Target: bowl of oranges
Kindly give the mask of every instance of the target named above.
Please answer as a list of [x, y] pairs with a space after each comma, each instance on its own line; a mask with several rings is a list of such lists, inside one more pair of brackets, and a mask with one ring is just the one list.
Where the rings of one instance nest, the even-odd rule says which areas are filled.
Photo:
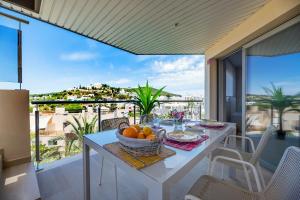
[[151, 156], [159, 154], [161, 151], [161, 149], [163, 138], [166, 132], [165, 129], [161, 129], [157, 130], [147, 126], [141, 126], [137, 124], [133, 125], [130, 125], [125, 122], [119, 125], [119, 129], [116, 131], [116, 135], [119, 140], [119, 145], [120, 143], [121, 148], [127, 152], [136, 156]]

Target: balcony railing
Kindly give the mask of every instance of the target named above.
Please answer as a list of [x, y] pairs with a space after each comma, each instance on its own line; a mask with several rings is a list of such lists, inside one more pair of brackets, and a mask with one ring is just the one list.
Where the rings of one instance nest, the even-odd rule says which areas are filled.
[[[259, 130], [264, 129], [270, 124], [274, 125], [274, 126], [278, 127], [280, 122], [278, 110], [273, 107], [273, 106], [266, 102], [261, 100], [253, 100], [247, 102], [246, 113], [246, 119], [247, 131], [250, 130]], [[284, 128], [288, 130], [291, 133], [298, 135], [300, 135], [300, 113], [296, 111], [291, 110], [292, 108], [290, 107], [286, 108], [283, 117], [282, 121], [283, 119]], [[299, 109], [300, 107], [300, 100], [294, 100], [295, 105], [299, 105], [295, 108]]]
[[[125, 116], [130, 118], [131, 123], [139, 123], [140, 110], [138, 106], [136, 106], [136, 100], [99, 100], [94, 101], [89, 100], [83, 101], [73, 101], [57, 100], [55, 101], [32, 101], [31, 104], [35, 106], [34, 114], [35, 115], [31, 117], [34, 118], [34, 126], [35, 131], [34, 136], [32, 142], [32, 153], [38, 169], [40, 162], [45, 163], [60, 159], [67, 156], [66, 152], [64, 156], [59, 156], [59, 145], [57, 145], [50, 139], [51, 131], [47, 130], [43, 127], [41, 127], [41, 121], [40, 117], [44, 115], [53, 117], [55, 113], [51, 112], [43, 112], [41, 108], [45, 106], [45, 105], [55, 107], [71, 105], [81, 105], [86, 106], [85, 110], [80, 113], [78, 111], [73, 113], [65, 112], [60, 114], [61, 116], [65, 116], [65, 118], [76, 115], [80, 116], [83, 112], [87, 113], [88, 108], [90, 108], [90, 115], [97, 115], [97, 125], [99, 133], [102, 129], [101, 126], [101, 122], [104, 117], [111, 117], [113, 111], [108, 111], [107, 108], [108, 105], [113, 106], [123, 104], [123, 106], [130, 104], [127, 109], [121, 108], [116, 108], [115, 115], [118, 115], [118, 111], [123, 110], [120, 115]], [[197, 120], [201, 119], [204, 113], [204, 108], [202, 100], [160, 100], [159, 102], [160, 106], [154, 109], [154, 113], [161, 118], [165, 118], [171, 110], [176, 109], [179, 111], [184, 111], [186, 118]], [[41, 144], [41, 136], [46, 137], [49, 143], [50, 140], [52, 144]], [[50, 158], [43, 160], [42, 154], [48, 153]], [[57, 132], [58, 138], [62, 133], [58, 133]], [[64, 135], [66, 130], [63, 130]], [[43, 120], [44, 125], [45, 127], [45, 122]], [[124, 112], [128, 110], [128, 113]]]

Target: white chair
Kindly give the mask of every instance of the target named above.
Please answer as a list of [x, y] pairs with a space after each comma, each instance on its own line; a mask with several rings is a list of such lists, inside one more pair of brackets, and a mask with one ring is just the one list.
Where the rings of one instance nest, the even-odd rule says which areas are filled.
[[258, 191], [256, 192], [249, 191], [229, 183], [223, 180], [219, 180], [211, 176], [206, 175], [201, 177], [194, 185], [189, 192], [185, 197], [185, 200], [233, 200], [237, 199], [250, 200], [299, 200], [300, 198], [300, 148], [296, 147], [288, 147], [285, 151], [281, 160], [275, 172], [267, 186], [263, 189], [262, 189], [256, 168], [250, 163], [243, 161], [235, 159], [225, 157], [221, 156], [216, 156], [213, 161], [212, 166], [212, 172], [216, 162], [222, 160], [249, 167], [252, 171], [254, 175]]
[[[228, 136], [225, 140], [224, 147], [220, 147], [213, 151], [209, 156], [209, 174], [211, 170], [211, 161], [217, 156], [224, 156], [226, 157], [248, 162], [255, 166], [257, 170], [263, 186], [264, 187], [266, 186], [265, 182], [259, 162], [259, 159], [263, 151], [272, 135], [272, 134], [276, 129], [274, 126], [270, 125], [263, 134], [258, 145], [256, 149], [255, 148], [253, 141], [249, 137], [233, 135]], [[252, 152], [250, 153], [227, 147], [228, 144], [230, 140], [230, 138], [237, 138], [244, 139], [248, 141], [249, 141], [251, 149]], [[224, 169], [224, 165], [227, 165], [235, 168], [236, 169], [240, 169], [244, 170], [247, 183], [249, 190], [252, 191], [252, 187], [249, 175], [249, 173], [246, 169], [246, 165], [241, 165], [235, 162], [229, 162], [223, 159], [219, 161], [222, 162], [222, 177], [223, 179]]]
[[[101, 130], [104, 131], [119, 128], [120, 124], [125, 123], [125, 124], [129, 124], [129, 119], [125, 117], [120, 117], [122, 118], [116, 118], [106, 119], [101, 121]], [[115, 184], [116, 200], [118, 200], [118, 185], [117, 172], [117, 168], [115, 164], [114, 165], [114, 172]], [[102, 155], [101, 160], [100, 175], [99, 182], [99, 186], [103, 185], [102, 184], [103, 170], [104, 161], [104, 157]]]

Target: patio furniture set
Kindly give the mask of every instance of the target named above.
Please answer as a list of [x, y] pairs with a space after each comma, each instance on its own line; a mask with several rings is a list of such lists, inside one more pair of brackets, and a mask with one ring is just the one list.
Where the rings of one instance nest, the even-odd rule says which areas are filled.
[[[114, 167], [115, 189], [115, 198], [118, 199], [118, 170], [122, 170], [126, 171], [127, 176], [145, 186], [148, 190], [148, 200], [165, 200], [170, 199], [170, 191], [173, 185], [184, 177], [202, 160], [208, 156], [208, 174], [201, 177], [191, 188], [187, 195], [185, 196], [185, 200], [226, 199], [278, 199], [295, 200], [300, 199], [300, 173], [298, 169], [300, 165], [300, 149], [295, 147], [291, 147], [286, 150], [276, 171], [267, 185], [264, 179], [259, 161], [261, 155], [272, 134], [276, 128], [270, 125], [265, 132], [256, 148], [250, 138], [236, 135], [236, 125], [232, 123], [224, 123], [222, 127], [208, 127], [202, 126], [195, 130], [190, 131], [205, 136], [201, 138], [200, 142], [190, 148], [186, 148], [186, 145], [179, 145], [173, 141], [168, 143], [165, 138], [160, 156], [148, 158], [144, 156], [139, 157], [123, 152], [122, 148], [118, 149], [118, 145], [119, 141], [116, 135], [117, 129], [120, 123], [128, 123], [128, 119], [123, 118], [104, 120], [102, 123], [102, 132], [84, 136], [84, 149], [83, 154], [84, 174], [84, 200], [90, 200], [90, 150], [92, 149], [98, 153], [101, 157], [101, 167], [99, 175], [99, 187], [101, 187], [103, 170], [103, 162], [112, 162]], [[234, 169], [243, 170], [248, 189], [243, 188], [224, 180], [224, 166], [226, 165]], [[243, 139], [249, 143], [251, 152], [243, 151], [228, 145], [242, 140]], [[222, 179], [214, 178], [213, 173], [217, 162], [222, 164]], [[170, 125], [161, 125], [161, 128], [165, 129], [167, 133], [173, 132], [174, 127]], [[253, 187], [251, 180], [251, 175], [253, 175], [255, 187]], [[162, 156], [165, 150], [167, 151], [166, 155]], [[220, 147], [222, 142], [224, 142], [223, 147]], [[198, 122], [194, 122], [199, 126]], [[189, 147], [193, 144], [189, 143]]]

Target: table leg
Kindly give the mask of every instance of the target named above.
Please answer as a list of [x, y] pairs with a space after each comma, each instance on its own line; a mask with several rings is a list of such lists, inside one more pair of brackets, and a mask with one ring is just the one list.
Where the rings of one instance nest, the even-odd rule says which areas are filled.
[[84, 200], [90, 200], [90, 149], [88, 145], [84, 143], [86, 142], [84, 140], [83, 145], [83, 174], [84, 192]]
[[168, 188], [163, 185], [153, 185], [149, 188], [148, 189], [148, 200], [169, 200], [169, 188]]

